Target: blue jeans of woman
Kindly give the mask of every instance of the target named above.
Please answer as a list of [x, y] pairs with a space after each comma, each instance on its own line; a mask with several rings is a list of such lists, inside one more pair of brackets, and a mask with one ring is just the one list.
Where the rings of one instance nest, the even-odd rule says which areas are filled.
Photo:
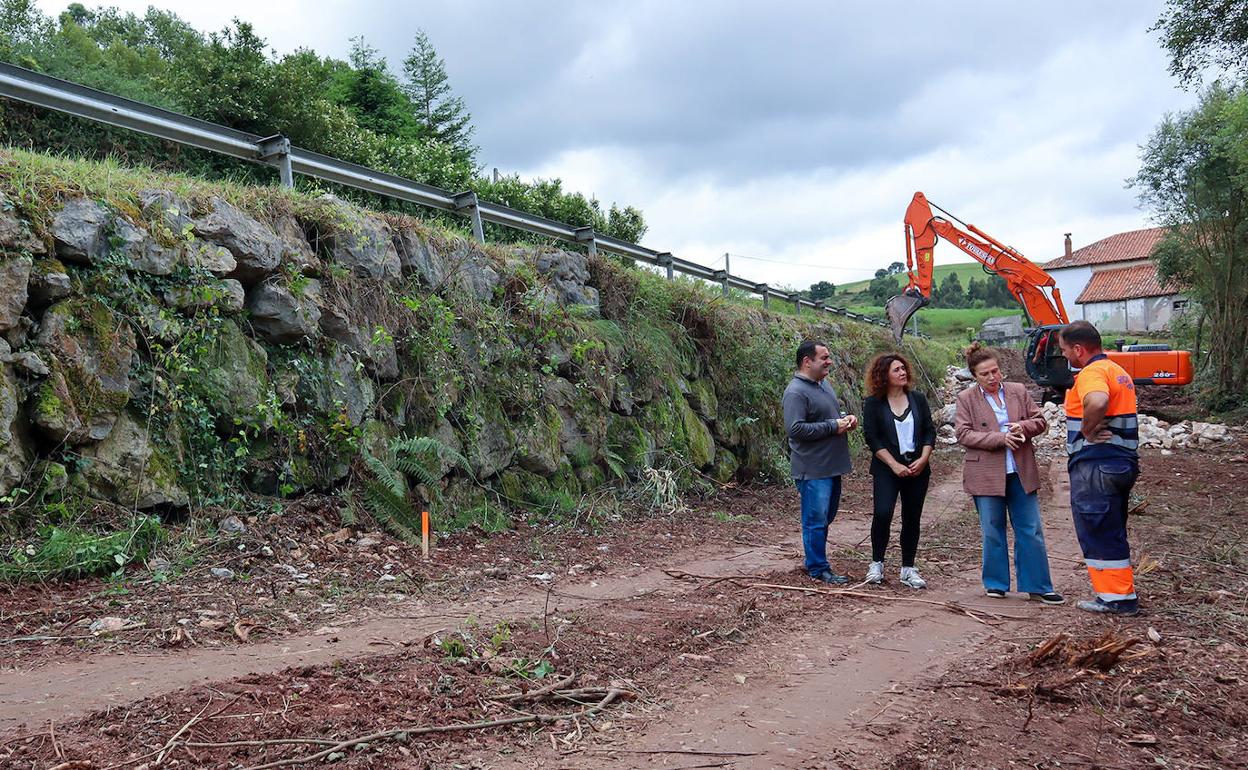
[[826, 556], [826, 543], [828, 526], [834, 519], [838, 509], [841, 492], [841, 476], [827, 478], [795, 480], [801, 499], [801, 519], [805, 569], [810, 576], [815, 577], [830, 569]]
[[1005, 528], [1007, 513], [1015, 535], [1015, 568], [1018, 591], [1030, 593], [1047, 593], [1053, 590], [1037, 495], [1025, 492], [1016, 472], [1007, 475], [1005, 496], [973, 496], [980, 519], [983, 541], [982, 581], [985, 589], [1010, 591], [1009, 554]]

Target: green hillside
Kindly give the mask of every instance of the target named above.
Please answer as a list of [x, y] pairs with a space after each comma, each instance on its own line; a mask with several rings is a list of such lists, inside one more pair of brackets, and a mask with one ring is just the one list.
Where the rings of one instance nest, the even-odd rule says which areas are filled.
[[[982, 277], [986, 274], [978, 263], [955, 263], [938, 265], [934, 269], [934, 283], [939, 284], [949, 273], [956, 273], [964, 288], [972, 277]], [[870, 283], [870, 279], [837, 286], [836, 296], [839, 300], [865, 291]], [[899, 289], [906, 284], [906, 274], [903, 273], [895, 276]]]

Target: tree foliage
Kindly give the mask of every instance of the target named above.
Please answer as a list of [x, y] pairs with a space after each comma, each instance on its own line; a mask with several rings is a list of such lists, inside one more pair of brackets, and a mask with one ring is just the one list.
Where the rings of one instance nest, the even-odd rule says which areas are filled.
[[1198, 300], [1210, 324], [1205, 396], [1214, 408], [1241, 404], [1248, 391], [1248, 280], [1248, 90], [1214, 85], [1202, 94], [1199, 104], [1191, 110], [1164, 118], [1142, 150], [1141, 169], [1132, 181], [1142, 205], [1169, 231], [1154, 252], [1160, 278], [1184, 283], [1192, 297]]
[[876, 270], [876, 274], [868, 286], [867, 292], [874, 302], [881, 305], [888, 301], [891, 297], [897, 295], [900, 291], [897, 281], [894, 277], [888, 274], [884, 269]]
[[810, 286], [808, 293], [808, 298], [812, 301], [823, 301], [832, 298], [835, 294], [835, 285], [827, 281], [818, 281]]
[[[142, 16], [109, 8], [89, 9], [75, 2], [55, 20], [43, 14], [32, 0], [0, 0], [0, 59], [44, 73], [261, 136], [283, 134], [296, 146], [453, 191], [475, 190], [482, 200], [505, 204], [635, 243], [646, 230], [643, 214], [633, 207], [602, 206], [598, 201], [564, 191], [559, 179], [527, 181], [513, 175], [497, 182], [478, 175], [471, 119], [463, 100], [452, 93], [444, 62], [421, 31], [398, 79], [378, 50], [356, 37], [348, 62], [324, 56], [305, 48], [278, 58], [248, 22], [237, 20], [219, 31], [203, 34], [172, 13], [151, 8]], [[271, 169], [21, 104], [0, 102], [0, 130], [9, 145], [94, 158], [117, 156], [165, 170], [258, 181], [276, 178]], [[402, 202], [369, 198], [363, 201], [379, 208], [411, 208]], [[492, 236], [507, 241], [531, 237], [508, 229]], [[365, 198], [367, 194], [348, 192], [347, 196]]]
[[1201, 83], [1203, 71], [1215, 67], [1231, 72], [1241, 79], [1248, 75], [1248, 0], [1169, 0], [1161, 17], [1151, 30], [1161, 32], [1162, 44], [1171, 55], [1170, 71], [1186, 86]]
[[422, 126], [427, 135], [450, 147], [458, 159], [470, 164], [474, 163], [478, 149], [472, 142], [473, 128], [470, 115], [462, 98], [452, 95], [444, 61], [439, 57], [424, 30], [417, 30], [412, 50], [404, 61], [403, 69], [406, 79], [403, 89], [415, 110], [415, 116]]

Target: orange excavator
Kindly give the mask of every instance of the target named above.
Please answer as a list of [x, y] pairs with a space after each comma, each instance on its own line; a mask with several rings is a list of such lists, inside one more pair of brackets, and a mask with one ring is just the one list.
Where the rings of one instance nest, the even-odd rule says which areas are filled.
[[[906, 211], [904, 224], [909, 282], [902, 294], [892, 297], [885, 307], [896, 340], [900, 342], [907, 323], [918, 310], [931, 302], [934, 248], [940, 237], [949, 241], [980, 263], [986, 273], [998, 275], [1004, 279], [1012, 296], [1022, 305], [1031, 325], [1025, 357], [1028, 375], [1042, 387], [1061, 394], [1073, 384], [1074, 374], [1061, 354], [1055, 333], [1069, 322], [1056, 282], [1047, 272], [1017, 251], [928, 201], [923, 192], [916, 192]], [[1193, 372], [1190, 352], [1174, 350], [1163, 344], [1134, 344], [1106, 351], [1109, 357], [1122, 366], [1141, 385], [1184, 385], [1192, 382]], [[946, 216], [934, 214], [933, 207]]]

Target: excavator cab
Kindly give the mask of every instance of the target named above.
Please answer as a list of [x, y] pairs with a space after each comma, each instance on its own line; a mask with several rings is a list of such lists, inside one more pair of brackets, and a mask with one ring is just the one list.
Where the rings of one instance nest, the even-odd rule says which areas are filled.
[[1025, 367], [1029, 377], [1044, 390], [1046, 400], [1060, 400], [1067, 389], [1073, 385], [1074, 374], [1062, 353], [1058, 341], [1058, 333], [1065, 324], [1049, 324], [1030, 329], [1028, 343], [1025, 350]]

